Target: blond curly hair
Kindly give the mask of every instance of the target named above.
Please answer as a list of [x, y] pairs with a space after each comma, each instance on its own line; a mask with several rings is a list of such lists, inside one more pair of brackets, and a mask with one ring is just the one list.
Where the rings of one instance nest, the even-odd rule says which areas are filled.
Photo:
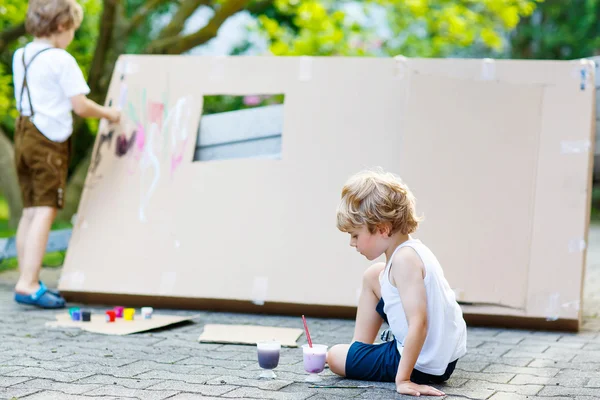
[[59, 32], [60, 28], [64, 29], [79, 28], [83, 18], [83, 10], [80, 4], [75, 0], [30, 0], [26, 16], [25, 26], [28, 33], [36, 37], [48, 37], [55, 33]]
[[337, 209], [337, 226], [340, 231], [346, 232], [366, 225], [370, 233], [374, 233], [378, 227], [387, 224], [391, 227], [389, 235], [399, 232], [403, 234], [409, 234], [415, 232], [422, 218], [417, 216], [415, 207], [416, 199], [408, 187], [399, 177], [380, 168], [369, 170], [361, 171], [350, 178], [343, 187], [340, 202]]

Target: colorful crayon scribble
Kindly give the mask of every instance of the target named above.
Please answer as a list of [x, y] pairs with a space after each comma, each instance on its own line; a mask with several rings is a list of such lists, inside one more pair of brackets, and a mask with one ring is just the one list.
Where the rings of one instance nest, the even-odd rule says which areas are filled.
[[108, 133], [100, 135], [96, 149], [93, 154], [90, 166], [90, 173], [95, 174], [98, 167], [102, 159], [102, 149], [105, 143], [109, 143], [108, 144], [109, 149], [114, 134], [114, 130], [110, 130]]
[[[137, 170], [140, 175], [140, 195], [139, 218], [142, 222], [147, 220], [146, 211], [153, 195], [159, 184], [162, 173], [162, 168], [167, 168], [172, 179], [183, 162], [186, 149], [189, 142], [192, 119], [197, 111], [192, 96], [185, 96], [178, 99], [172, 107], [168, 106], [168, 93], [163, 93], [162, 100], [158, 101], [154, 98], [147, 98], [147, 93], [145, 89], [138, 91], [131, 89], [122, 78], [117, 100], [117, 108], [123, 110], [121, 127], [129, 126], [129, 136], [123, 132], [116, 137], [115, 155], [119, 158], [126, 159], [128, 174], [133, 175]], [[114, 133], [113, 129], [109, 133], [101, 135], [92, 159], [91, 170], [93, 174], [101, 161], [103, 149], [107, 142], [109, 149]], [[162, 166], [157, 154], [162, 153]]]

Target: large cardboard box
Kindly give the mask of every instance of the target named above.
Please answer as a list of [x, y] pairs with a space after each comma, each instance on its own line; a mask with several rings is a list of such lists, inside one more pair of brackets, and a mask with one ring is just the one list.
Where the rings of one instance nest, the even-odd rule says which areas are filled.
[[[110, 85], [107, 103], [123, 108], [123, 121], [116, 127], [102, 121], [59, 288], [69, 299], [244, 311], [354, 316], [363, 271], [370, 263], [348, 246], [350, 237], [335, 228], [335, 211], [345, 179], [361, 169], [378, 166], [399, 174], [417, 195], [417, 211], [426, 217], [417, 234], [437, 255], [470, 323], [579, 329], [590, 201], [595, 102], [594, 65], [587, 61], [540, 61], [382, 58], [228, 57], [129, 56], [120, 57]], [[280, 157], [194, 161], [204, 95], [284, 93]]]

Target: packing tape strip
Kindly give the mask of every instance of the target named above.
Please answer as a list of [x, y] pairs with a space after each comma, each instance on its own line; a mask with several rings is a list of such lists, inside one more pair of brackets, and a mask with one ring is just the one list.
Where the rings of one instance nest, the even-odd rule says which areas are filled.
[[255, 277], [254, 279], [252, 291], [252, 302], [256, 305], [264, 305], [267, 297], [268, 285], [268, 277]]
[[306, 56], [302, 56], [299, 60], [299, 74], [298, 79], [301, 81], [310, 81], [312, 78], [312, 57]]
[[581, 154], [588, 153], [591, 148], [591, 144], [590, 140], [575, 140], [571, 141], [567, 140], [560, 141], [561, 154]]
[[575, 62], [578, 64], [575, 66], [572, 74], [579, 82], [579, 87], [581, 91], [585, 91], [588, 86], [595, 87], [594, 74], [596, 68], [595, 61], [588, 59], [581, 59]]
[[118, 73], [122, 75], [129, 75], [137, 73], [139, 70], [139, 65], [135, 63], [130, 61], [127, 57], [121, 57], [117, 62], [116, 67], [115, 67]]
[[569, 253], [578, 253], [582, 252], [586, 249], [587, 245], [585, 240], [581, 238], [576, 238], [578, 239], [571, 239], [568, 244], [568, 247]]
[[395, 64], [394, 69], [394, 79], [401, 80], [407, 77], [409, 70], [408, 61], [407, 57], [406, 57], [402, 55], [399, 55], [394, 57]]
[[494, 59], [489, 58], [485, 58], [482, 60], [481, 73], [481, 78], [484, 80], [494, 80], [496, 77], [496, 63]]
[[560, 315], [560, 307], [559, 303], [560, 295], [559, 293], [554, 293], [549, 296], [548, 305], [546, 309], [546, 321], [555, 321], [559, 319]]

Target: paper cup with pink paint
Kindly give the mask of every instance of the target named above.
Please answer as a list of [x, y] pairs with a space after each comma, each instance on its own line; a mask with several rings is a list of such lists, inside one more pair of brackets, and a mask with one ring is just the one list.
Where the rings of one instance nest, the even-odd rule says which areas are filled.
[[312, 344], [312, 348], [309, 344], [305, 344], [302, 346], [303, 350], [303, 354], [304, 370], [309, 374], [305, 380], [307, 382], [318, 382], [323, 379], [318, 374], [322, 372], [325, 366], [328, 346], [319, 344]]

